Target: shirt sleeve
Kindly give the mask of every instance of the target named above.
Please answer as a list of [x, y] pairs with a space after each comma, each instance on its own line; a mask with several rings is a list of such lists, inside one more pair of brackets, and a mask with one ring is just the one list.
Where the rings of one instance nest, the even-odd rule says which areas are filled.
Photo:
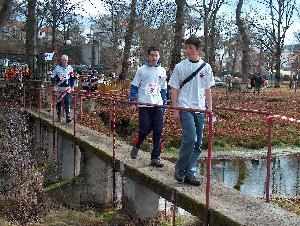
[[138, 87], [140, 86], [141, 79], [140, 72], [140, 68], [138, 68], [134, 78], [132, 82], [131, 81], [131, 85]]
[[129, 96], [129, 100], [132, 101], [137, 101], [138, 97], [138, 87], [133, 85], [131, 85]]
[[57, 69], [55, 66], [55, 70], [54, 68], [53, 72], [51, 76], [51, 78], [55, 78], [57, 74], [56, 68]]
[[210, 65], [207, 64], [206, 69], [206, 78], [205, 85], [205, 89], [210, 89], [212, 85], [213, 87], [215, 84], [215, 82], [212, 70]]
[[71, 66], [69, 70], [70, 82], [70, 86], [73, 87], [74, 87], [75, 82], [75, 78], [73, 69]]
[[170, 86], [173, 88], [178, 89], [179, 91], [180, 87], [180, 80], [179, 76], [180, 76], [179, 70], [177, 66], [175, 66], [175, 68], [170, 78], [170, 80], [168, 84]]

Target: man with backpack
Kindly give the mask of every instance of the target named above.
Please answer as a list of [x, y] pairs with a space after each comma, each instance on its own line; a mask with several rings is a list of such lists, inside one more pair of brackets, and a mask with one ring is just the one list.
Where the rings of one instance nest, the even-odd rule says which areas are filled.
[[[187, 58], [176, 65], [168, 85], [171, 86], [171, 95], [172, 107], [189, 108], [212, 111], [212, 101], [211, 86], [215, 84], [211, 66], [200, 59], [200, 53], [202, 50], [202, 44], [198, 37], [190, 37], [185, 42], [185, 49]], [[181, 126], [183, 134], [179, 155], [175, 167], [174, 177], [179, 182], [184, 182], [195, 186], [199, 186], [200, 182], [196, 177], [197, 160], [200, 157], [205, 118], [205, 114], [197, 111], [194, 112], [174, 109], [173, 112], [174, 122], [181, 122]]]

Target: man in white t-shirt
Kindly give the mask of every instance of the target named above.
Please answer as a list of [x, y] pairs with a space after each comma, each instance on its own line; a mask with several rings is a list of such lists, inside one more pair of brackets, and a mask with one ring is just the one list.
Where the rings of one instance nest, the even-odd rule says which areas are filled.
[[[188, 82], [181, 86], [184, 80], [199, 68], [204, 62], [199, 55], [202, 50], [201, 40], [195, 37], [190, 37], [185, 42], [185, 50], [187, 58], [176, 65], [168, 85], [171, 87], [171, 95], [172, 107], [189, 108], [212, 111], [212, 96], [210, 87], [214, 85], [214, 79], [211, 67], [208, 63]], [[200, 186], [200, 181], [196, 179], [196, 164], [201, 152], [201, 148], [205, 118], [204, 113], [179, 110], [173, 110], [173, 115], [175, 122], [181, 122], [183, 133], [182, 141], [178, 158], [176, 163], [174, 176], [177, 181], [197, 186]]]
[[[159, 52], [158, 48], [154, 47], [150, 47], [148, 50], [148, 60], [144, 66], [139, 67], [131, 84], [130, 95], [130, 101], [136, 101], [141, 102], [147, 104], [166, 105], [166, 93], [167, 89], [166, 76], [166, 70], [158, 64], [159, 58]], [[131, 158], [136, 159], [138, 151], [142, 143], [148, 134], [153, 130], [153, 149], [151, 155], [151, 165], [158, 167], [162, 167], [164, 165], [160, 159], [160, 153], [161, 149], [160, 145], [163, 126], [163, 109], [160, 107], [154, 107], [141, 104], [138, 106], [139, 110], [139, 129], [137, 139], [135, 139], [133, 147], [131, 151]], [[131, 105], [130, 108], [132, 112], [135, 112], [137, 109], [136, 105]]]

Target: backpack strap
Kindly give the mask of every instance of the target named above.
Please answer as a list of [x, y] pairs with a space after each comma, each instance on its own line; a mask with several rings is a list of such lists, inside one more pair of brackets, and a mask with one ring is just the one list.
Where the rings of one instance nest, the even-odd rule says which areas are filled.
[[180, 85], [180, 89], [187, 83], [194, 78], [197, 74], [206, 64], [206, 62], [205, 62], [201, 64], [199, 68], [190, 75], [185, 79], [184, 80]]

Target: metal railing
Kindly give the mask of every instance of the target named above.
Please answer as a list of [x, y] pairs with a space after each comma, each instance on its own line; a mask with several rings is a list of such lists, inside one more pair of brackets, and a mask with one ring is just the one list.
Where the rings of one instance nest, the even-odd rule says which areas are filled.
[[[206, 204], [206, 224], [208, 224], [209, 220], [211, 180], [211, 163], [213, 147], [213, 120], [214, 112], [188, 108], [175, 108], [168, 105], [160, 105], [137, 102], [126, 101], [127, 95], [115, 94], [120, 92], [116, 91], [111, 91], [108, 93], [102, 93], [100, 96], [99, 92], [91, 93], [84, 92], [72, 93], [74, 114], [73, 119], [74, 123], [73, 128], [73, 132], [74, 152], [76, 152], [75, 146], [76, 142], [76, 125], [78, 119], [82, 122], [83, 108], [83, 102], [87, 100], [107, 101], [109, 104], [110, 120], [109, 118], [110, 132], [112, 140], [113, 177], [113, 208], [117, 207], [116, 206], [116, 146], [116, 111], [117, 103], [122, 103], [127, 105], [134, 104], [141, 104], [154, 107], [182, 110], [192, 112], [201, 112], [208, 115], [208, 151], [206, 173], [206, 194], [205, 198]], [[267, 160], [266, 179], [265, 198], [266, 202], [270, 202], [270, 172], [272, 149], [273, 121], [275, 117], [271, 112], [256, 110], [233, 108], [221, 108], [217, 107], [213, 110], [217, 112], [224, 111], [228, 111], [245, 114], [253, 114], [262, 116], [267, 126]], [[39, 115], [41, 115], [42, 107], [46, 97], [50, 97], [51, 103], [51, 109], [50, 114], [52, 118], [53, 127], [55, 124], [55, 91], [51, 89], [39, 88], [37, 90], [39, 94], [39, 100], [38, 109]], [[26, 102], [26, 95], [28, 95], [26, 91], [27, 88], [24, 85], [23, 92], [23, 106], [25, 110], [27, 107], [32, 108], [31, 102]], [[176, 209], [176, 192], [174, 189], [173, 200], [174, 209]], [[124, 178], [122, 178], [122, 195], [124, 191]], [[176, 211], [173, 211], [173, 220], [175, 217]], [[55, 147], [53, 144], [53, 152], [55, 152]], [[79, 105], [77, 107], [77, 100], [79, 101]], [[174, 220], [172, 225], [176, 225]], [[300, 123], [300, 120], [294, 122]], [[55, 144], [55, 136], [53, 140]], [[79, 117], [77, 119], [77, 112]], [[75, 167], [74, 172], [75, 174]]]

